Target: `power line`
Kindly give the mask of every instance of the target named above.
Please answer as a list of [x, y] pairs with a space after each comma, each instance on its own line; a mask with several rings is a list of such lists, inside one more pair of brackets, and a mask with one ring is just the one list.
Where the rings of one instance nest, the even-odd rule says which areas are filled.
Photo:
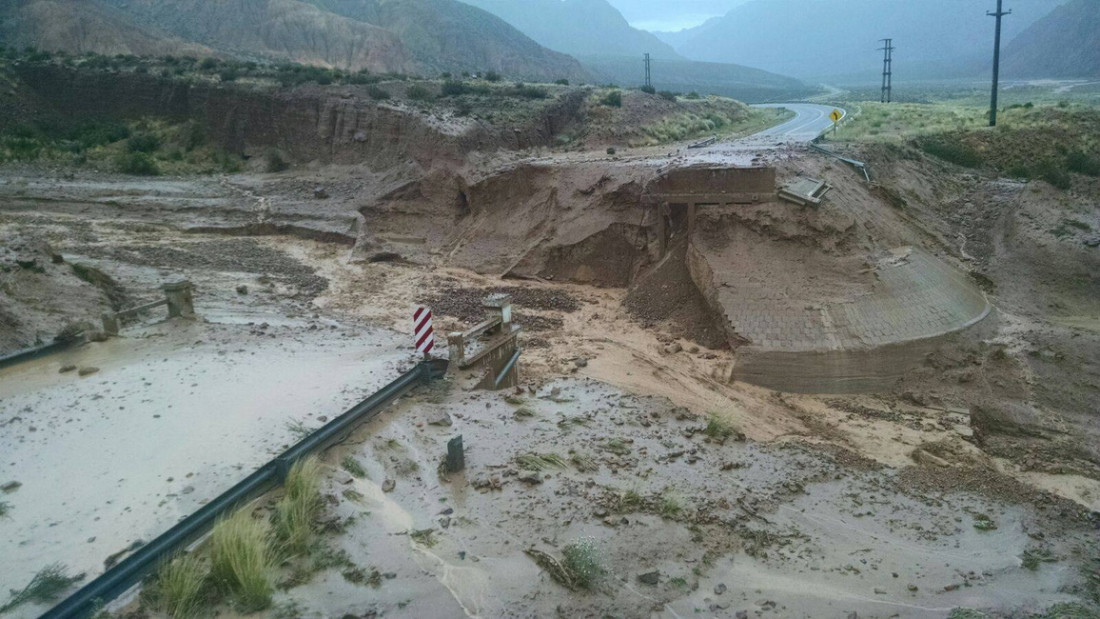
[[879, 49], [884, 51], [884, 60], [882, 80], [881, 102], [886, 103], [891, 102], [892, 90], [892, 52], [895, 48], [892, 44], [892, 39], [881, 39], [884, 43], [884, 47]]
[[990, 126], [996, 126], [999, 73], [999, 61], [1002, 17], [1006, 15], [1010, 15], [1012, 11], [1002, 11], [1002, 0], [997, 0], [997, 9], [995, 13], [987, 12], [987, 16], [996, 17], [993, 69], [992, 91], [991, 95]]

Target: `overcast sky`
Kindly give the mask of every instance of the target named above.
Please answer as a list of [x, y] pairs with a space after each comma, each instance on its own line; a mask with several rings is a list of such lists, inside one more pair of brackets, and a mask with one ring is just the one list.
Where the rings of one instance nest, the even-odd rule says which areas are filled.
[[748, 0], [608, 0], [612, 5], [616, 7], [633, 26], [645, 30], [660, 30], [673, 31], [696, 26], [711, 17], [723, 15], [735, 6], [742, 4]]

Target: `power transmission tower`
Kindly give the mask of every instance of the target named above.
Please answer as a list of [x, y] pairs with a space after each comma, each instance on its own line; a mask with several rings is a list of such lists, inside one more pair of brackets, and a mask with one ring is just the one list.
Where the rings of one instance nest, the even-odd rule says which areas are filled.
[[882, 81], [881, 102], [886, 103], [891, 102], [892, 88], [892, 52], [895, 48], [892, 45], [892, 39], [881, 39], [884, 43], [884, 47], [879, 49], [884, 51], [884, 64]]
[[1002, 0], [997, 0], [997, 9], [995, 13], [987, 12], [987, 16], [992, 16], [996, 18], [992, 89], [991, 100], [990, 120], [989, 126], [996, 126], [999, 73], [999, 60], [1002, 16], [1011, 15], [1012, 11], [1002, 11]]
[[645, 53], [644, 57], [645, 69], [645, 88], [652, 88], [651, 77], [651, 58], [649, 53]]

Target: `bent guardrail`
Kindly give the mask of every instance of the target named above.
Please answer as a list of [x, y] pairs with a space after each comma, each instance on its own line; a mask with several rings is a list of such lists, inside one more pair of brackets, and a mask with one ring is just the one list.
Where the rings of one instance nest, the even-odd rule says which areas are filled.
[[90, 616], [106, 603], [114, 600], [139, 582], [172, 554], [200, 538], [218, 518], [281, 484], [294, 463], [301, 458], [330, 446], [347, 435], [355, 426], [376, 416], [384, 406], [416, 385], [442, 377], [446, 373], [448, 361], [435, 359], [423, 361], [369, 397], [297, 443], [216, 498], [120, 562], [42, 615], [43, 618], [81, 618]]

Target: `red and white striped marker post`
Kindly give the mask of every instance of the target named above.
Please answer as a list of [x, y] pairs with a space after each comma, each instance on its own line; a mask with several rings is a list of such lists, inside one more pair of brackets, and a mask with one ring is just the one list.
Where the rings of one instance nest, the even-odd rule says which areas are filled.
[[430, 357], [430, 353], [434, 347], [434, 332], [432, 324], [432, 313], [430, 309], [423, 306], [419, 306], [414, 313], [414, 333], [416, 350], [424, 354], [426, 359]]

